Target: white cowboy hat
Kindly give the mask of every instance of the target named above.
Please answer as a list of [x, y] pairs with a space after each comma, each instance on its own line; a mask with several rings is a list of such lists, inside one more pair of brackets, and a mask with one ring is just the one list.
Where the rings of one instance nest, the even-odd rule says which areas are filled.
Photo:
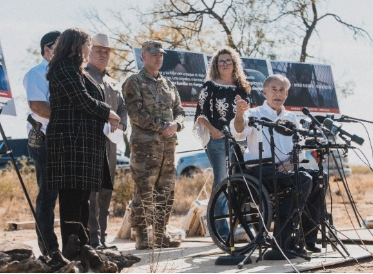
[[110, 42], [108, 36], [105, 34], [99, 33], [92, 37], [92, 46], [99, 46], [112, 49], [114, 48], [110, 45]]

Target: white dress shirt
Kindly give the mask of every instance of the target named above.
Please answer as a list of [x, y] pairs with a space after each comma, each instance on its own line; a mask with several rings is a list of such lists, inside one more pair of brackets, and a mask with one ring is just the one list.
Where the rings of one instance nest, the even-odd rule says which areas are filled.
[[[244, 113], [244, 122], [245, 126], [244, 130], [240, 133], [237, 132], [234, 126], [235, 118], [230, 121], [230, 129], [233, 136], [238, 141], [247, 140], [247, 148], [244, 154], [244, 161], [259, 159], [259, 143], [258, 137], [260, 137], [258, 129], [248, 126], [249, 117], [255, 117], [259, 119], [264, 117], [274, 121], [278, 119], [286, 119], [294, 122], [299, 129], [299, 124], [295, 114], [286, 110], [283, 106], [281, 113], [277, 115], [277, 111], [271, 108], [265, 100], [262, 106], [250, 109]], [[273, 130], [274, 134], [273, 134], [275, 146], [275, 162], [277, 163], [286, 161], [290, 158], [290, 154], [293, 149], [293, 145], [292, 136], [285, 136]], [[271, 158], [270, 137], [268, 127], [263, 127], [263, 133], [262, 137], [263, 149], [262, 158]], [[300, 158], [304, 158], [304, 155], [300, 155]]]

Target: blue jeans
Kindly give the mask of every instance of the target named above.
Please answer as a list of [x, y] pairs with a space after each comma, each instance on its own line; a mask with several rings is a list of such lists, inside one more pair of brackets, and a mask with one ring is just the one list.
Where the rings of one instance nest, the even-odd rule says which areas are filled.
[[[213, 189], [215, 189], [219, 183], [227, 177], [226, 161], [225, 144], [225, 139], [212, 139], [212, 137], [206, 147], [206, 151], [210, 162], [213, 169], [214, 180], [213, 181]], [[227, 200], [225, 196], [221, 194], [219, 197], [214, 210], [215, 215], [223, 215], [227, 214]], [[229, 237], [229, 228], [226, 220], [220, 220], [215, 223], [218, 234], [222, 237]]]
[[[36, 200], [36, 207], [35, 211], [41, 230], [42, 230], [49, 248], [51, 252], [57, 251], [59, 247], [57, 237], [54, 231], [54, 210], [56, 201], [58, 194], [58, 190], [47, 190], [47, 180], [46, 167], [47, 163], [46, 156], [46, 145], [45, 138], [42, 140], [36, 140], [29, 137], [28, 148], [30, 157], [33, 159], [35, 166], [36, 173], [39, 190]], [[41, 251], [43, 255], [48, 255], [47, 251], [37, 230], [38, 238], [38, 244]], [[32, 132], [28, 135], [32, 134]]]

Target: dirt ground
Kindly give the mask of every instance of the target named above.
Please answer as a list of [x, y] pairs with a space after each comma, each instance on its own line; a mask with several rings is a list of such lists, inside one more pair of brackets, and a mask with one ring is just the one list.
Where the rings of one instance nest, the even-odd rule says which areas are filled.
[[[347, 228], [358, 228], [360, 225], [351, 208], [351, 203], [346, 194], [344, 194], [344, 187], [333, 182], [331, 185], [331, 193], [333, 193], [333, 200], [327, 199], [328, 207], [328, 211], [332, 213], [334, 224], [338, 231]], [[350, 184], [352, 195], [355, 202], [357, 210], [362, 219], [373, 215], [372, 207], [373, 201], [373, 175], [369, 174], [364, 175], [352, 176], [351, 180], [356, 185]], [[311, 272], [324, 273], [356, 273], [360, 272], [365, 273], [373, 273], [373, 258], [369, 258], [358, 262], [335, 266], [317, 270]], [[34, 229], [28, 229], [26, 230], [22, 230], [10, 231], [4, 230], [0, 232], [1, 238], [13, 241], [22, 242], [36, 239], [36, 235]], [[109, 218], [108, 233], [110, 235], [116, 235], [122, 221], [122, 218], [116, 217]], [[171, 216], [170, 225], [180, 228], [185, 217], [185, 215], [181, 215], [177, 216]], [[57, 232], [59, 235], [59, 228], [57, 228]], [[333, 208], [329, 208], [331, 204]]]
[[[328, 267], [328, 268], [311, 271], [308, 273], [373, 273], [373, 258], [368, 258], [370, 259], [361, 260], [358, 262], [352, 262], [347, 264]], [[2, 239], [6, 239], [12, 241], [21, 242], [35, 239], [35, 231], [31, 229], [25, 229], [27, 230], [6, 231], [2, 231], [0, 235]], [[116, 235], [117, 232], [122, 221], [122, 218], [110, 218], [108, 229], [108, 235]], [[170, 221], [170, 225], [176, 227], [180, 227], [183, 220], [184, 220], [184, 216], [173, 216]]]

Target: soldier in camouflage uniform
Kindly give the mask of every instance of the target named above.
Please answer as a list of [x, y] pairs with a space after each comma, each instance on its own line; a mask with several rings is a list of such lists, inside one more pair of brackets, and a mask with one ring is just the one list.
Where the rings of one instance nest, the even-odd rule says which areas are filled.
[[[174, 161], [175, 149], [177, 142], [176, 132], [181, 131], [184, 127], [184, 111], [181, 105], [179, 93], [172, 82], [159, 74], [159, 70], [162, 66], [164, 50], [161, 43], [154, 41], [148, 41], [143, 44], [142, 49], [143, 68], [137, 73], [128, 78], [123, 85], [123, 94], [132, 128], [132, 133], [130, 138], [131, 160], [130, 158], [132, 177], [135, 183], [135, 189], [131, 217], [131, 226], [135, 228], [136, 234], [136, 249], [142, 249], [162, 247], [164, 248], [180, 246], [180, 242], [171, 239], [166, 232], [166, 226], [168, 222], [174, 197], [175, 172]], [[151, 224], [153, 228], [153, 239], [148, 239], [146, 229]]]

